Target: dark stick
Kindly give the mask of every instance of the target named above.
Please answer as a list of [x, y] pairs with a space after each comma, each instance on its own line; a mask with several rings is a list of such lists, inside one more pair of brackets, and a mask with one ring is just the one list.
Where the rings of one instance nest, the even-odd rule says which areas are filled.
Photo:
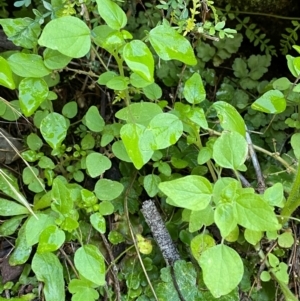
[[158, 245], [167, 264], [172, 266], [176, 260], [180, 259], [179, 253], [174, 244], [169, 233], [166, 228], [162, 219], [153, 201], [152, 200], [148, 200], [143, 203], [141, 212], [142, 212], [148, 225], [149, 226], [154, 238]]

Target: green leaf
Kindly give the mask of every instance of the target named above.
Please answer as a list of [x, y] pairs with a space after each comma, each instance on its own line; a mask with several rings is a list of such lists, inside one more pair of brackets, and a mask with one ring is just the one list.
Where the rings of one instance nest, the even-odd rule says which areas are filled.
[[106, 85], [109, 89], [123, 91], [121, 90], [126, 90], [128, 87], [129, 82], [129, 78], [122, 76], [116, 76], [107, 81]]
[[25, 233], [26, 237], [26, 241], [28, 246], [31, 246], [39, 242], [39, 237], [43, 230], [49, 226], [55, 224], [55, 218], [52, 216], [46, 214], [40, 213], [36, 213], [37, 217], [31, 216], [28, 219], [26, 223]]
[[231, 292], [239, 283], [242, 279], [244, 271], [243, 263], [240, 257], [236, 251], [225, 245], [218, 245], [208, 249], [201, 254], [200, 258], [199, 263], [203, 271], [203, 278], [204, 282], [214, 297], [218, 298]]
[[271, 206], [268, 205], [259, 195], [250, 193], [246, 193], [241, 195], [236, 199], [235, 206], [235, 216], [238, 223], [239, 224], [248, 229], [256, 231], [266, 231], [279, 230], [281, 227]]
[[179, 299], [177, 291], [180, 290], [181, 293], [186, 301], [200, 301], [199, 295], [199, 291], [197, 287], [197, 274], [194, 267], [193, 267], [192, 263], [183, 261], [184, 260], [179, 260], [174, 263], [173, 269], [175, 277], [178, 288], [174, 288], [173, 275], [172, 277], [171, 267], [168, 267], [161, 269], [161, 277], [162, 281], [158, 283], [158, 285], [154, 288], [157, 294], [158, 300], [163, 301], [169, 301], [167, 300], [178, 301], [182, 299]]
[[35, 133], [31, 133], [27, 136], [26, 140], [28, 147], [32, 150], [37, 151], [43, 146], [43, 142], [41, 138], [36, 134]]
[[[22, 216], [16, 216], [9, 218], [11, 219], [6, 220], [1, 224], [0, 229], [0, 236], [1, 236], [5, 237], [10, 236], [15, 233], [15, 232], [19, 227], [22, 221], [26, 216], [24, 215], [20, 215]], [[0, 204], [0, 208], [2, 207]], [[2, 215], [1, 212], [0, 214]]]
[[55, 164], [53, 162], [49, 157], [43, 156], [42, 156], [39, 161], [38, 166], [43, 169], [53, 169], [55, 168]]
[[4, 120], [11, 121], [15, 121], [21, 117], [22, 115], [19, 104], [19, 100], [13, 100], [12, 102], [11, 100], [8, 107], [5, 103], [5, 107], [6, 105], [5, 111], [1, 116]]
[[197, 261], [198, 262], [199, 262], [201, 255], [204, 251], [214, 246], [215, 246], [215, 241], [210, 235], [206, 234], [199, 234], [192, 239], [191, 242], [190, 246], [192, 254]]
[[15, 45], [20, 46], [24, 48], [30, 49], [34, 48], [37, 44], [37, 39], [41, 31], [40, 24], [36, 20], [26, 17], [24, 18], [2, 19], [0, 19], [0, 25], [2, 25], [4, 31], [7, 36]]
[[143, 180], [144, 189], [145, 189], [149, 197], [154, 197], [159, 191], [159, 190], [158, 186], [161, 181], [160, 177], [156, 175], [152, 174], [148, 175], [146, 175]]
[[202, 210], [206, 208], [211, 201], [212, 193], [212, 186], [210, 182], [206, 178], [199, 176], [190, 175], [185, 177], [170, 181], [163, 182], [159, 184], [159, 189], [172, 200], [176, 206], [192, 210]]
[[111, 161], [105, 156], [99, 153], [90, 153], [86, 158], [86, 166], [89, 173], [92, 178], [93, 178], [100, 176], [102, 174], [107, 170], [111, 168]]
[[95, 146], [95, 138], [89, 133], [87, 133], [83, 138], [81, 141], [81, 144], [82, 150], [89, 150], [94, 148]]
[[133, 40], [125, 45], [123, 49], [123, 56], [126, 63], [131, 70], [140, 76], [144, 79], [150, 82], [153, 82], [154, 65], [154, 61], [153, 56], [151, 52], [145, 43], [139, 40]]
[[201, 77], [198, 73], [194, 73], [185, 83], [183, 93], [184, 96], [187, 101], [192, 104], [197, 104], [201, 102], [206, 99], [206, 94], [203, 83]]
[[1, 67], [0, 74], [0, 85], [1, 85], [12, 90], [14, 90], [16, 87], [11, 69], [7, 61], [2, 57], [0, 57], [0, 63]]
[[43, 137], [48, 144], [54, 149], [58, 149], [66, 138], [68, 126], [65, 118], [61, 115], [57, 113], [54, 112], [49, 114], [42, 120], [40, 127], [40, 130]]
[[261, 240], [263, 236], [263, 232], [261, 231], [256, 231], [248, 229], [245, 229], [244, 234], [244, 238], [245, 236], [246, 241], [255, 246]]
[[127, 18], [125, 13], [117, 4], [110, 0], [96, 0], [98, 7], [98, 11], [101, 17], [111, 29], [119, 30], [124, 27], [127, 23]]
[[104, 234], [106, 231], [106, 222], [104, 217], [98, 212], [96, 212], [90, 216], [90, 221], [92, 225], [99, 233]]
[[218, 138], [214, 144], [213, 151], [213, 158], [216, 162], [216, 163], [222, 167], [237, 170], [241, 168], [247, 157], [248, 151], [248, 145], [244, 137], [239, 134], [240, 133], [234, 132], [222, 132], [222, 135]]
[[293, 233], [288, 231], [283, 233], [278, 236], [278, 243], [280, 247], [285, 248], [290, 248], [292, 247], [294, 243], [294, 240]]
[[270, 90], [272, 91], [268, 91], [255, 101], [251, 106], [252, 109], [266, 113], [273, 114], [278, 114], [283, 112], [286, 108], [286, 101], [282, 92], [277, 90]]
[[24, 77], [29, 77], [38, 78], [43, 77], [51, 73], [51, 72], [52, 71], [45, 67], [42, 57], [38, 55], [34, 54], [30, 54], [22, 53], [18, 52], [11, 55], [7, 60], [10, 67], [13, 72], [19, 76]]
[[96, 44], [102, 48], [103, 48], [112, 54], [120, 49], [125, 43], [124, 37], [123, 36], [121, 32], [117, 30], [113, 30], [113, 29], [106, 25], [96, 26], [92, 31], [92, 35]]
[[192, 107], [189, 112], [186, 113], [186, 117], [194, 123], [199, 126], [205, 129], [208, 129], [208, 125], [204, 110], [202, 108], [196, 107]]
[[149, 39], [151, 44], [155, 51], [161, 59], [168, 61], [173, 59], [178, 60], [188, 65], [196, 65], [197, 61], [195, 57], [193, 49], [189, 41], [177, 32], [168, 24], [164, 23], [163, 25], [159, 25], [152, 29], [149, 34]]
[[50, 49], [57, 50], [61, 53], [69, 57], [74, 58], [79, 58], [85, 56], [89, 51], [91, 46], [90, 31], [89, 27], [83, 21], [76, 17], [70, 16], [65, 16], [56, 19], [52, 19], [44, 28], [42, 33], [38, 41], [39, 45], [50, 48]]
[[124, 186], [120, 183], [119, 182], [106, 179], [99, 179], [96, 184], [94, 191], [99, 200], [105, 201], [110, 201], [120, 196], [124, 189]]
[[55, 178], [53, 182], [52, 191], [52, 198], [53, 202], [51, 204], [51, 208], [55, 211], [63, 215], [67, 215], [73, 208], [73, 201], [71, 197], [70, 191], [66, 186], [64, 182], [62, 182], [60, 178]]
[[57, 256], [51, 253], [44, 253], [42, 254], [36, 253], [32, 260], [32, 268], [38, 280], [44, 282], [43, 292], [47, 301], [52, 301], [65, 300], [65, 286], [63, 274], [63, 269], [61, 264]]
[[37, 168], [33, 167], [26, 167], [23, 169], [22, 176], [24, 184], [28, 185], [28, 188], [32, 191], [36, 193], [38, 193], [44, 191], [45, 187], [43, 180], [43, 179], [38, 178], [38, 175], [39, 171]]
[[300, 141], [300, 133], [296, 133], [292, 135], [291, 139], [291, 143], [295, 156], [299, 161], [300, 159], [300, 147], [299, 149]]
[[[145, 87], [153, 85], [155, 83], [150, 84], [149, 81], [146, 80], [139, 75], [133, 72], [130, 75], [130, 84], [135, 87], [137, 88], [145, 88]], [[144, 91], [144, 89], [143, 90], [143, 91], [147, 97], [148, 97]], [[150, 91], [150, 95], [151, 97], [151, 93]], [[151, 99], [150, 97], [149, 99]]]
[[212, 208], [212, 206], [207, 206], [205, 209], [201, 210], [192, 210], [190, 214], [189, 221], [189, 230], [191, 233], [197, 231], [203, 227], [203, 225], [206, 226], [208, 226], [214, 223], [214, 211]]
[[145, 128], [143, 125], [137, 124], [125, 124], [122, 128], [120, 134], [126, 150], [129, 157], [132, 161], [134, 165], [139, 170], [143, 165], [149, 161], [152, 156], [153, 150], [148, 149], [148, 142], [145, 148], [141, 144], [141, 138], [144, 134]]
[[223, 238], [225, 238], [234, 230], [237, 225], [237, 223], [236, 219], [234, 215], [234, 208], [233, 204], [229, 203], [220, 203], [216, 208], [214, 215], [214, 219], [216, 224], [220, 231]]
[[278, 90], [282, 91], [286, 90], [290, 88], [292, 84], [289, 80], [289, 79], [285, 77], [282, 77], [274, 81], [272, 85], [273, 85], [274, 90]]
[[218, 118], [219, 116], [220, 123], [224, 130], [233, 131], [235, 131], [239, 133], [243, 136], [245, 137], [246, 130], [245, 123], [243, 119], [236, 109], [231, 105], [230, 104], [223, 101], [216, 101], [212, 106], [217, 112]]
[[25, 214], [29, 214], [29, 212], [27, 208], [23, 206], [12, 201], [7, 200], [2, 198], [0, 198], [0, 216], [11, 216]]
[[159, 105], [155, 104], [156, 103], [145, 102], [141, 102], [139, 103], [134, 103], [118, 111], [115, 115], [117, 118], [125, 121], [128, 123], [135, 123], [147, 126], [151, 120], [153, 118], [157, 115], [163, 112]]
[[85, 123], [89, 130], [96, 132], [101, 132], [104, 128], [105, 123], [102, 117], [99, 112], [98, 108], [95, 106], [91, 106], [88, 110], [85, 116]]
[[98, 83], [98, 84], [102, 85], [106, 85], [108, 81], [117, 76], [118, 75], [114, 72], [112, 71], [108, 71], [103, 73], [99, 76], [99, 77], [97, 81]]
[[272, 206], [281, 207], [281, 209], [284, 205], [284, 192], [282, 183], [275, 183], [273, 186], [266, 189], [263, 195], [263, 199], [270, 205]]
[[59, 51], [47, 48], [46, 48], [43, 54], [44, 59], [44, 63], [46, 67], [52, 70], [58, 69], [62, 69], [68, 65], [72, 58], [61, 53]]
[[78, 279], [72, 279], [70, 282], [68, 287], [70, 292], [73, 294], [72, 299], [72, 301], [83, 301], [81, 300], [89, 301], [93, 301], [99, 298], [99, 293], [93, 288], [94, 284], [86, 280]]
[[114, 211], [114, 205], [109, 201], [102, 201], [99, 205], [99, 210], [98, 210], [100, 214], [104, 216], [107, 215], [111, 215]]
[[15, 248], [10, 256], [9, 261], [10, 265], [17, 265], [24, 264], [28, 259], [31, 253], [32, 249], [32, 247], [27, 244], [27, 242], [25, 232], [26, 225], [27, 221], [25, 221], [25, 222], [18, 231], [18, 236], [16, 240], [15, 247]]
[[25, 78], [20, 82], [19, 87], [19, 93], [20, 107], [24, 115], [27, 117], [31, 116], [37, 109], [46, 99], [48, 95], [48, 87], [45, 81], [41, 78]]
[[164, 149], [170, 146], [175, 144], [182, 135], [183, 133], [183, 125], [180, 119], [175, 115], [168, 113], [160, 113], [152, 118], [141, 139], [141, 144], [148, 147], [150, 149], [155, 150]]
[[114, 142], [112, 146], [112, 151], [115, 156], [122, 161], [131, 163], [132, 161], [129, 157], [125, 148], [124, 144], [122, 140], [121, 140]]
[[260, 279], [265, 282], [267, 282], [271, 280], [271, 277], [269, 272], [265, 271], [263, 271], [260, 275]]
[[148, 85], [145, 87], [143, 87], [143, 92], [146, 96], [148, 99], [153, 100], [158, 100], [162, 95], [162, 90], [159, 85], [155, 84], [157, 83], [153, 83], [149, 85]]
[[104, 258], [97, 247], [93, 245], [85, 245], [76, 250], [74, 258], [75, 267], [76, 267], [80, 274], [88, 280], [98, 285], [102, 286], [106, 284], [105, 277], [105, 267]]
[[300, 72], [300, 69], [299, 60], [300, 59], [296, 60], [298, 58], [293, 57], [290, 55], [286, 55], [286, 56], [288, 67], [293, 76], [297, 78], [299, 76]]
[[38, 243], [37, 253], [42, 254], [42, 253], [51, 252], [58, 250], [62, 245], [65, 241], [65, 233], [55, 225], [50, 225], [42, 231], [39, 237], [39, 245]]
[[[180, 290], [186, 301], [191, 301], [195, 300], [196, 296], [198, 295], [197, 282], [197, 275], [196, 271], [191, 262], [186, 262], [183, 260], [177, 260], [174, 264], [174, 270], [175, 278], [178, 284]], [[173, 301], [173, 299], [169, 299], [167, 300], [172, 300]]]

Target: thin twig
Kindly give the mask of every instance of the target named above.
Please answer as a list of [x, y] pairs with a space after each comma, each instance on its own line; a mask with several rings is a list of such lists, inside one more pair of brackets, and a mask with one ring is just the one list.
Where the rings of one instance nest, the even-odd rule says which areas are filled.
[[246, 130], [246, 140], [248, 144], [249, 153], [255, 170], [258, 183], [258, 188], [257, 188], [260, 194], [264, 193], [266, 187], [264, 179], [256, 153], [255, 153], [252, 141], [250, 134]]
[[77, 272], [77, 271], [72, 262], [69, 258], [68, 256], [63, 249], [63, 248], [58, 249], [60, 250], [60, 251], [64, 256], [66, 260], [69, 264], [77, 278], [80, 279], [80, 277], [78, 273]]
[[136, 250], [137, 254], [139, 260], [143, 271], [150, 288], [151, 291], [156, 301], [159, 301], [150, 279], [143, 263], [143, 261], [140, 254], [138, 246], [133, 229], [132, 225], [131, 224], [129, 216], [128, 203], [128, 196], [129, 192], [132, 187], [133, 184], [136, 177], [136, 172], [125, 194], [124, 203], [124, 209], [125, 215], [127, 220], [130, 233], [132, 239]]
[[114, 280], [114, 284], [116, 296], [117, 301], [120, 301], [121, 299], [120, 287], [118, 277], [117, 278], [118, 269], [115, 263], [115, 260], [113, 255], [109, 244], [105, 236], [101, 233], [100, 232], [101, 237], [107, 251], [112, 265], [112, 269], [111, 272], [113, 276]]

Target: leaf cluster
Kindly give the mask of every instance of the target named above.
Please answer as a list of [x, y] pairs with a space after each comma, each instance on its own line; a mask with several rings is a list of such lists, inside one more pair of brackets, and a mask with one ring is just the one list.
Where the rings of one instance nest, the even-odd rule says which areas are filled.
[[[0, 214], [3, 218], [0, 227], [0, 236], [15, 237], [14, 248], [9, 257], [11, 266], [27, 265], [20, 280], [0, 285], [1, 293], [8, 289], [16, 297], [20, 283], [30, 283], [36, 287], [24, 297], [32, 301], [38, 294], [38, 281], [43, 283], [42, 292], [46, 301], [67, 300], [66, 288], [74, 300], [121, 299], [134, 300], [239, 300], [244, 293], [260, 298], [266, 291], [250, 284], [258, 278], [272, 287], [269, 292], [274, 300], [278, 290], [288, 300], [297, 300], [289, 285], [287, 255], [294, 243], [293, 233], [287, 222], [299, 205], [300, 167], [296, 168], [290, 163], [299, 161], [299, 133], [292, 131], [299, 128], [298, 121], [300, 58], [287, 55], [287, 64], [294, 82], [284, 77], [263, 81], [274, 53], [264, 36], [244, 18], [240, 25], [248, 30], [245, 35], [270, 54], [266, 55], [236, 56], [244, 36], [224, 27], [226, 21], [220, 20], [212, 1], [193, 2], [193, 8], [188, 11], [184, 2], [170, 1], [148, 9], [143, 16], [156, 9], [171, 10], [170, 14], [151, 25], [139, 16], [139, 24], [148, 28], [146, 33], [128, 23], [128, 14], [118, 3], [110, 0], [98, 0], [91, 2], [43, 1], [43, 9], [34, 11], [35, 17], [1, 19], [0, 23], [9, 39], [23, 49], [1, 53], [0, 85], [8, 90], [17, 92], [18, 100], [8, 101], [1, 98], [0, 117], [18, 123], [23, 119], [31, 122], [34, 130], [23, 139], [26, 147], [19, 155], [22, 160], [21, 178], [17, 178], [8, 168], [1, 169], [0, 178]], [[160, 243], [156, 242], [139, 209], [146, 198], [153, 198], [160, 207], [170, 235], [177, 243], [181, 259], [165, 268]], [[251, 141], [249, 129], [271, 128], [266, 117], [280, 116], [273, 126], [273, 130], [290, 129], [290, 148], [284, 147], [282, 156], [265, 144], [258, 146]], [[80, 94], [98, 89], [99, 95], [81, 105], [79, 99], [63, 98], [60, 92], [67, 82], [74, 90], [80, 81]], [[214, 19], [195, 23], [196, 16], [205, 9], [204, 4], [212, 9]], [[276, 166], [277, 184], [269, 174], [265, 182], [258, 165], [267, 170], [272, 164]], [[228, 64], [230, 71], [221, 78], [217, 68]], [[257, 164], [256, 151], [261, 153]], [[16, 5], [28, 5], [27, 0]], [[294, 172], [295, 178], [285, 176]], [[293, 47], [300, 53], [299, 46]]]

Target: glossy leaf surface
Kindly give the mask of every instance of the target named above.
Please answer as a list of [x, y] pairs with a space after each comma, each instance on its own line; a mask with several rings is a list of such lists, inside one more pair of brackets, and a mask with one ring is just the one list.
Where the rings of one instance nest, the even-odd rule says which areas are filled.
[[61, 143], [65, 140], [67, 133], [68, 126], [64, 117], [61, 115], [57, 113], [54, 112], [49, 114], [42, 120], [40, 128], [43, 137], [50, 146], [54, 149], [56, 149], [61, 146]]
[[235, 131], [239, 133], [244, 137], [246, 132], [245, 127], [245, 123], [243, 119], [236, 109], [231, 105], [230, 104], [223, 101], [216, 101], [212, 106], [217, 112], [218, 118], [219, 116], [220, 123], [223, 128], [224, 129], [230, 131]]
[[41, 254], [37, 253], [33, 256], [32, 264], [32, 268], [38, 280], [44, 283], [43, 291], [45, 295], [45, 300], [50, 301], [65, 300], [65, 286], [63, 274], [63, 269], [61, 264], [57, 256], [49, 252]]
[[96, 1], [98, 5], [98, 11], [101, 17], [111, 29], [119, 30], [125, 26], [127, 22], [127, 18], [125, 12], [114, 2], [110, 0], [96, 0]]
[[[206, 285], [214, 297], [218, 298], [229, 293], [238, 285], [242, 278], [244, 272], [243, 263], [240, 257], [236, 251], [229, 247], [225, 245], [218, 245], [204, 251], [200, 257], [199, 263], [203, 271], [203, 278]], [[227, 276], [230, 274], [230, 277]]]
[[41, 232], [41, 233], [39, 237], [39, 242], [37, 250], [38, 254], [39, 253], [53, 252], [59, 249], [65, 241], [65, 233], [55, 225], [51, 225], [47, 227]]
[[1, 65], [0, 74], [0, 85], [10, 89], [15, 89], [16, 86], [14, 81], [12, 72], [10, 67], [7, 61], [2, 57], [0, 57], [0, 67]]
[[101, 132], [104, 128], [105, 123], [102, 117], [99, 112], [98, 108], [95, 106], [90, 106], [85, 116], [85, 123], [88, 128], [92, 131], [97, 132]]
[[7, 200], [2, 198], [0, 198], [0, 216], [11, 216], [24, 214], [28, 214], [29, 212], [27, 208], [23, 206], [12, 201]]
[[275, 214], [271, 206], [264, 202], [259, 195], [247, 193], [241, 195], [236, 199], [235, 206], [235, 216], [237, 220], [238, 224], [242, 225], [242, 226], [251, 230], [258, 231], [268, 231], [279, 230], [281, 227]]
[[146, 163], [149, 161], [153, 153], [153, 150], [149, 149], [148, 144], [144, 149], [141, 143], [141, 137], [142, 137], [145, 130], [145, 127], [139, 124], [127, 124], [122, 127], [120, 134], [128, 155], [131, 160], [136, 168], [139, 169]]
[[213, 157], [217, 164], [225, 168], [230, 168], [235, 170], [239, 170], [245, 161], [247, 157], [248, 151], [248, 145], [244, 137], [239, 134], [240, 133], [234, 132], [223, 132], [221, 136], [216, 141], [214, 145], [213, 152]]
[[160, 58], [164, 60], [178, 60], [188, 65], [195, 65], [197, 62], [194, 53], [193, 49], [189, 41], [177, 32], [171, 27], [167, 24], [162, 24], [164, 25], [159, 25], [152, 29], [149, 34], [149, 39], [152, 46]]
[[105, 267], [104, 258], [97, 247], [93, 245], [85, 245], [76, 250], [74, 258], [75, 267], [77, 268], [80, 274], [88, 280], [98, 285], [105, 285]]
[[122, 192], [124, 188], [124, 187], [121, 183], [107, 179], [102, 179], [98, 180], [95, 186], [95, 193], [98, 198], [99, 199], [103, 201], [106, 200], [106, 201], [110, 201], [118, 197]]
[[117, 118], [125, 121], [128, 123], [135, 123], [140, 124], [146, 126], [148, 125], [152, 118], [161, 113], [162, 113], [162, 110], [157, 104], [148, 102], [141, 102], [139, 103], [133, 103], [129, 105], [129, 106], [118, 111], [115, 115]]
[[95, 178], [96, 177], [101, 175], [102, 174], [111, 167], [111, 161], [105, 156], [99, 153], [91, 153], [87, 156], [86, 161], [86, 163], [87, 169], [91, 177]]
[[48, 94], [48, 87], [45, 81], [41, 78], [25, 78], [20, 82], [19, 87], [19, 91], [20, 107], [24, 115], [27, 117], [31, 116], [37, 109], [46, 99]]
[[205, 209], [211, 200], [212, 192], [212, 186], [210, 182], [205, 178], [200, 176], [195, 176], [191, 175], [171, 181], [163, 182], [159, 184], [159, 189], [165, 194], [173, 201], [176, 206], [192, 210], [201, 210]]
[[145, 43], [139, 40], [133, 40], [125, 45], [123, 49], [123, 56], [126, 63], [132, 71], [139, 75], [144, 79], [150, 82], [153, 82], [154, 64], [154, 60], [151, 52]]
[[41, 56], [35, 54], [19, 53], [14, 53], [7, 60], [10, 67], [13, 72], [18, 75], [22, 77], [31, 77], [38, 78], [43, 77], [51, 73], [51, 72], [52, 71], [45, 67], [43, 60]]
[[185, 83], [183, 93], [184, 96], [187, 101], [192, 104], [196, 104], [201, 102], [206, 99], [206, 94], [203, 83], [201, 77], [198, 73], [194, 73]]
[[252, 109], [271, 114], [278, 114], [283, 112], [286, 108], [286, 101], [282, 92], [277, 90], [272, 90], [270, 91], [269, 91], [264, 94], [254, 102], [251, 106]]
[[83, 21], [78, 18], [71, 16], [65, 16], [55, 19], [54, 19], [47, 23], [38, 41], [39, 45], [50, 48], [50, 49], [57, 50], [61, 53], [67, 56], [74, 58], [78, 58], [82, 57], [87, 54], [90, 49], [91, 44], [90, 33], [90, 29]]

